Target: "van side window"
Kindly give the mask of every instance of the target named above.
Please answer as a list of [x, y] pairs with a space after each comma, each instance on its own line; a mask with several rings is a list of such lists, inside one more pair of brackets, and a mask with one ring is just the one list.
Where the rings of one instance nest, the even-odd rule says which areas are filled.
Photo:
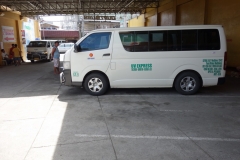
[[120, 32], [119, 35], [123, 46], [126, 51], [133, 52], [139, 52], [162, 51], [186, 51], [209, 50], [220, 50], [220, 40], [219, 31], [216, 29], [203, 29], [195, 30], [191, 29], [193, 30], [171, 30], [165, 31], [167, 30], [159, 31], [142, 31]]
[[181, 31], [177, 30], [171, 30], [169, 31], [168, 32], [168, 51], [180, 51], [181, 49]]
[[220, 38], [219, 33], [217, 29], [200, 29], [202, 30], [198, 30], [198, 50], [219, 50], [220, 48]]
[[87, 51], [103, 49], [107, 49], [109, 46], [110, 41], [111, 37], [111, 32], [104, 32], [102, 33], [95, 33], [91, 34], [87, 37], [79, 44], [82, 51]]
[[148, 51], [148, 49], [149, 37], [148, 32], [144, 31], [139, 31], [135, 32], [135, 40], [134, 51], [137, 52]]
[[167, 51], [167, 31], [150, 31], [149, 34], [149, 51]]
[[197, 50], [198, 45], [197, 42], [197, 30], [182, 30], [182, 51], [195, 50]]
[[55, 45], [55, 42], [52, 41], [50, 42], [52, 47], [56, 46]]
[[50, 48], [51, 46], [50, 42], [47, 42], [47, 47]]
[[120, 33], [119, 33], [121, 41], [123, 46], [126, 51], [133, 52], [134, 50], [134, 43], [135, 41], [134, 36], [134, 32], [122, 32]]

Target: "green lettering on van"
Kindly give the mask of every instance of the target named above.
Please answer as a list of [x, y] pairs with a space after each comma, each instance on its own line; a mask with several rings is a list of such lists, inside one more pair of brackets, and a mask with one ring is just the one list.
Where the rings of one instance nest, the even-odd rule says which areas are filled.
[[131, 64], [131, 68], [136, 68], [136, 64]]
[[144, 64], [131, 64], [131, 71], [152, 71], [152, 64], [146, 64], [148, 63]]
[[75, 77], [79, 77], [79, 73], [77, 72], [73, 72], [73, 76]]
[[222, 69], [223, 63], [222, 64], [223, 60], [221, 59], [203, 59], [203, 64], [202, 66], [203, 70], [210, 74], [213, 74], [215, 76], [221, 76], [221, 72], [223, 68]]

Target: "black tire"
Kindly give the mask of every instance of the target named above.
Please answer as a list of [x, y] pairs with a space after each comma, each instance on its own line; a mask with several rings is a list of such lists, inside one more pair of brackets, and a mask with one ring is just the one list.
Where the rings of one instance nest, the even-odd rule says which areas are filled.
[[180, 94], [187, 95], [191, 95], [197, 93], [201, 87], [201, 80], [198, 74], [195, 73], [190, 71], [185, 71], [187, 72], [184, 72], [177, 76], [175, 80], [174, 86], [178, 93], [179, 92]]
[[[85, 78], [83, 86], [84, 88], [90, 95], [97, 96], [103, 95], [109, 88], [109, 84], [107, 78], [103, 75], [99, 73], [93, 73], [89, 75]], [[94, 86], [93, 82], [97, 83], [95, 87]], [[93, 85], [91, 88], [91, 84]]]
[[31, 63], [34, 63], [34, 60], [31, 60]]

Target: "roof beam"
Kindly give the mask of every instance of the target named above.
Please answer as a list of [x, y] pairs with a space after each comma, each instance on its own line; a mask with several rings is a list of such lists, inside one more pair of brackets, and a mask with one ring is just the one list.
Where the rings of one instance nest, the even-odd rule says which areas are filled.
[[10, 8], [13, 8], [22, 13], [22, 15], [27, 15], [38, 14], [43, 15], [43, 14], [47, 15], [54, 14], [75, 14], [94, 13], [98, 14], [103, 13], [103, 14], [110, 13], [138, 13], [143, 11], [144, 9], [149, 8], [154, 8], [158, 7], [159, 3], [158, 5], [159, 0], [1, 0], [1, 4]]
[[38, 9], [43, 13], [47, 15], [48, 15], [46, 12], [39, 8], [37, 8], [39, 7], [30, 2], [28, 2], [31, 6], [36, 8], [37, 9]]

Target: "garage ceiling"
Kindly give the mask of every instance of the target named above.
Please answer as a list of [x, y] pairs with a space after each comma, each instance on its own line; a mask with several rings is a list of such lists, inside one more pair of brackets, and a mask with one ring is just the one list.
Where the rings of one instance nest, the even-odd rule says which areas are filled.
[[147, 8], [154, 8], [158, 7], [159, 0], [0, 0], [0, 3], [2, 10], [9, 8], [12, 10], [22, 12], [20, 13], [24, 16], [47, 15], [53, 15], [82, 14], [109, 14], [113, 13], [115, 14], [124, 13], [128, 13], [132, 14], [137, 13], [142, 13]]

